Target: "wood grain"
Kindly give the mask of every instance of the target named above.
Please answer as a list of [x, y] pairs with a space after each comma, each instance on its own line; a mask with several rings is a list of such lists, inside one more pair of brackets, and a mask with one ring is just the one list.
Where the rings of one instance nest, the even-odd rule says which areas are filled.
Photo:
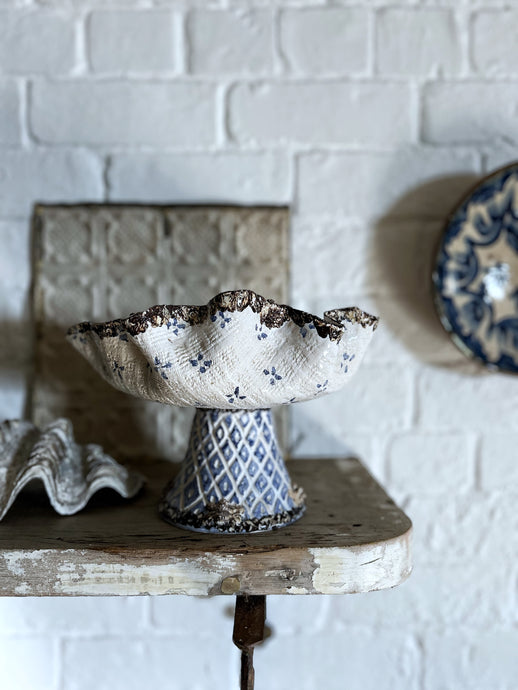
[[81, 514], [65, 517], [55, 515], [40, 485], [32, 486], [23, 492], [0, 525], [0, 595], [95, 595], [186, 594], [196, 595], [235, 594], [317, 594], [362, 592], [396, 586], [411, 572], [411, 523], [357, 459], [348, 458], [336, 460], [291, 460], [289, 466], [293, 480], [304, 487], [308, 496], [306, 516], [289, 527], [266, 533], [243, 535], [221, 535], [194, 533], [173, 527], [159, 519], [157, 507], [161, 489], [177, 468], [168, 462], [142, 462], [138, 467], [148, 478], [147, 487], [129, 503], [110, 491], [99, 492]]

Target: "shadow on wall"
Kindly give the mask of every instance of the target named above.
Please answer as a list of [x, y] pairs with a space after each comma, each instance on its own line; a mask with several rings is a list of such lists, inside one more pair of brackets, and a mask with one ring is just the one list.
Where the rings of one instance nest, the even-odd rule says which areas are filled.
[[447, 217], [479, 178], [471, 173], [440, 178], [414, 188], [399, 199], [375, 224], [369, 264], [373, 273], [370, 283], [381, 287], [376, 292], [376, 306], [384, 324], [397, 339], [418, 359], [427, 363], [442, 366], [457, 362], [462, 357], [441, 325], [434, 307], [431, 277], [439, 242]]

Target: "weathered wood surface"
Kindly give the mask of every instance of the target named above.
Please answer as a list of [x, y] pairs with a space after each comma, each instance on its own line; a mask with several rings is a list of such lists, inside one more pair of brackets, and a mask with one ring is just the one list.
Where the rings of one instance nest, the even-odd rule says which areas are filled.
[[62, 517], [53, 512], [41, 486], [35, 486], [24, 491], [0, 525], [0, 595], [94, 595], [185, 594], [195, 595], [236, 594], [328, 594], [362, 592], [392, 587], [402, 582], [411, 572], [411, 522], [356, 459], [326, 460], [290, 460], [289, 467], [293, 480], [304, 487], [308, 496], [306, 515], [292, 526], [272, 532], [246, 535], [208, 535], [180, 530], [162, 521], [157, 514], [157, 504], [162, 487], [175, 471], [175, 466], [167, 462], [141, 463], [138, 468], [149, 478], [147, 487], [129, 503], [106, 490], [95, 496], [84, 511], [74, 516]]

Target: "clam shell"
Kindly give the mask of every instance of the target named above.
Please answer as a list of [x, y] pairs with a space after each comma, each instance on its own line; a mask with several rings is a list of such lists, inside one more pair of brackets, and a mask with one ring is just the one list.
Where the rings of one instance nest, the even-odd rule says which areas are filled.
[[129, 471], [103, 452], [100, 446], [92, 444], [78, 445], [74, 440], [72, 424], [68, 419], [59, 418], [41, 430], [28, 421], [18, 420], [8, 420], [0, 424], [0, 520], [4, 517], [18, 494], [29, 481], [37, 478], [43, 482], [51, 503], [55, 510], [62, 515], [73, 514], [83, 509], [93, 494], [102, 488], [112, 488], [125, 498], [133, 497], [143, 485], [144, 479], [140, 474]]

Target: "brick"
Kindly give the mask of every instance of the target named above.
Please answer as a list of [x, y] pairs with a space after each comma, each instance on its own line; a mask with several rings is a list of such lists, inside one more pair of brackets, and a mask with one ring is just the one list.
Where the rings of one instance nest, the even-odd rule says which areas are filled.
[[497, 145], [491, 147], [491, 149], [486, 156], [486, 169], [488, 173], [494, 170], [509, 164], [515, 163], [518, 158], [518, 145], [514, 146], [512, 144], [502, 145], [495, 144]]
[[347, 441], [350, 432], [361, 434], [366, 433], [376, 433], [389, 430], [403, 430], [409, 427], [412, 412], [411, 407], [412, 380], [410, 371], [393, 366], [368, 366], [364, 364], [344, 390], [306, 403], [297, 411], [299, 428], [320, 428], [322, 436], [322, 455], [326, 455], [329, 436], [336, 444], [336, 440]]
[[496, 76], [516, 75], [518, 71], [517, 63], [518, 57], [518, 48], [515, 28], [518, 21], [518, 10], [501, 9], [497, 11], [479, 12], [473, 17], [472, 26], [472, 59], [475, 70], [487, 77]]
[[[435, 256], [437, 243], [443, 227], [443, 221], [423, 218], [384, 218], [374, 225], [365, 227], [363, 222], [341, 218], [316, 218], [310, 220], [297, 216], [292, 224], [293, 256], [292, 280], [295, 287], [323, 298], [336, 299], [347, 293], [378, 293], [384, 296], [404, 294], [418, 290], [429, 290], [430, 281], [427, 272]], [[343, 256], [347, 256], [348, 271], [343, 270]]]
[[[518, 129], [516, 119], [516, 112], [518, 108], [518, 94], [513, 85], [504, 83], [471, 82], [469, 83], [433, 83], [425, 87], [423, 101], [423, 134], [425, 141], [442, 144], [487, 143], [493, 144], [501, 139], [518, 139]], [[462, 102], [462, 110], [458, 109]]]
[[74, 17], [51, 11], [29, 11], [21, 10], [12, 12], [0, 12], [0, 60], [1, 70], [5, 73], [42, 73], [55, 75], [70, 73], [75, 64], [75, 34]]
[[111, 144], [176, 146], [197, 148], [214, 143], [215, 134], [215, 117], [214, 86], [201, 84], [151, 83], [115, 81], [96, 83], [84, 81], [72, 83], [34, 83], [32, 94], [31, 122], [34, 135], [47, 143], [63, 143], [100, 145]]
[[300, 214], [343, 215], [368, 218], [382, 215], [430, 217], [442, 218], [474, 182], [478, 168], [477, 158], [468, 152], [434, 150], [423, 148], [409, 148], [390, 153], [365, 153], [361, 152], [333, 153], [309, 153], [300, 155], [298, 173], [297, 208]]
[[310, 144], [325, 143], [364, 145], [369, 146], [399, 144], [413, 140], [409, 89], [405, 84], [375, 84], [300, 83], [286, 82], [273, 84], [262, 83], [240, 84], [232, 89], [229, 100], [229, 128], [233, 139], [240, 143], [254, 144], [285, 143], [289, 142]]
[[[65, 641], [63, 653], [63, 675], [70, 690], [85, 690], [115, 688], [124, 688], [128, 690], [141, 690], [145, 688], [158, 688], [166, 686], [173, 679], [174, 690], [190, 690], [208, 687], [218, 690], [229, 690], [238, 671], [230, 666], [229, 660], [236, 655], [229, 639], [222, 637], [211, 638], [210, 644], [202, 645], [195, 636], [155, 637], [148, 634], [140, 638], [120, 636], [116, 638], [70, 639]], [[96, 659], [101, 659], [103, 663], [91, 663]]]
[[0, 121], [0, 145], [6, 144], [11, 145], [15, 145], [20, 143], [21, 135], [20, 114], [20, 97], [18, 87], [14, 82], [8, 81], [2, 81], [0, 84], [0, 100], [2, 111], [2, 117]]
[[[484, 538], [480, 541], [479, 551], [481, 556], [486, 562], [507, 563], [515, 562], [518, 551], [518, 513], [516, 509], [518, 498], [518, 491], [516, 486], [509, 484], [506, 491], [495, 493], [492, 498], [490, 511], [486, 517], [484, 528]], [[514, 608], [515, 619], [518, 609]]]
[[424, 369], [420, 377], [418, 388], [418, 397], [419, 423], [423, 429], [456, 431], [461, 430], [479, 431], [484, 428], [503, 431], [518, 430], [518, 419], [514, 413], [515, 405], [518, 405], [518, 392], [513, 385], [514, 377], [501, 373], [482, 373], [476, 365], [466, 365], [452, 369]]
[[518, 644], [518, 631], [514, 629], [498, 629], [487, 631], [483, 630], [471, 631], [454, 630], [449, 632], [427, 636], [425, 640], [425, 663], [424, 686], [425, 690], [436, 690], [440, 688], [468, 688], [472, 690], [486, 690], [499, 688], [512, 689], [518, 676], [518, 656], [516, 652]]
[[303, 10], [288, 10], [281, 14], [280, 35], [282, 53], [291, 71], [298, 73], [325, 74], [347, 74], [364, 73], [368, 66], [369, 20], [367, 11], [354, 8], [310, 8]]
[[[365, 357], [365, 362], [380, 364], [394, 362], [412, 367], [417, 357], [421, 362], [445, 365], [461, 365], [465, 363], [465, 357], [455, 346], [446, 334], [434, 312], [430, 290], [423, 289], [423, 284], [429, 276], [428, 272], [420, 275], [414, 291], [396, 293], [397, 283], [393, 283], [384, 294], [383, 288], [385, 284], [381, 280], [375, 296], [362, 298], [362, 304], [366, 311], [376, 314], [380, 319], [380, 325]], [[404, 285], [405, 281], [401, 280], [399, 285]]]
[[112, 634], [123, 633], [130, 629], [136, 632], [143, 628], [144, 616], [144, 599], [128, 597], [103, 597], [99, 598], [79, 597], [49, 598], [27, 597], [1, 597], [0, 602], [0, 634], [55, 633], [77, 633], [81, 634], [94, 633]]
[[[6, 220], [0, 222], [0, 237], [2, 241], [2, 251], [0, 255], [0, 321], [3, 325], [3, 336], [0, 343], [0, 360], [8, 369], [5, 385], [0, 387], [2, 393], [0, 400], [5, 396], [6, 400], [5, 405], [8, 416], [12, 417], [14, 412], [10, 410], [11, 405], [20, 411], [21, 394], [15, 390], [18, 385], [24, 390], [26, 382], [22, 379], [26, 368], [32, 354], [32, 344], [29, 336], [31, 329], [29, 307], [29, 295], [31, 275], [30, 270], [29, 221]], [[0, 419], [5, 418], [0, 413]]]
[[3, 347], [0, 350], [0, 361], [2, 364], [2, 369], [9, 369], [6, 371], [0, 371], [0, 420], [13, 419], [20, 419], [25, 416], [26, 404], [26, 397], [27, 377], [31, 369], [26, 361], [24, 366], [20, 366], [20, 363], [15, 361], [13, 367], [13, 359], [10, 355], [5, 359], [5, 351]]
[[231, 73], [236, 74], [258, 74], [271, 73], [273, 66], [273, 29], [271, 12], [263, 10], [237, 11], [204, 11], [200, 10], [190, 13], [187, 25], [187, 33], [189, 45], [189, 69], [194, 73], [217, 74]]
[[[310, 635], [290, 636], [267, 641], [253, 656], [257, 679], [261, 679], [262, 687], [277, 690], [294, 687], [300, 690], [311, 690], [324, 687], [329, 690], [378, 690], [382, 688], [397, 688], [401, 690], [415, 690], [415, 679], [419, 665], [417, 650], [410, 637], [394, 632], [372, 633], [358, 628], [337, 633], [325, 633], [314, 636]], [[368, 650], [368, 663], [366, 663], [365, 650]]]
[[414, 555], [416, 564], [462, 564], [473, 561], [480, 564], [485, 559], [493, 541], [492, 526], [495, 522], [496, 497], [470, 491], [466, 491], [461, 494], [454, 492], [446, 493], [442, 496], [425, 495], [411, 496], [405, 503], [405, 510], [413, 522], [414, 528]]
[[435, 494], [447, 491], [460, 491], [472, 484], [474, 477], [474, 459], [466, 437], [454, 434], [425, 434], [415, 432], [394, 438], [389, 448], [388, 467], [390, 484], [400, 492], [411, 494]]
[[376, 47], [376, 71], [382, 75], [449, 76], [459, 73], [461, 66], [460, 42], [453, 13], [451, 10], [418, 7], [410, 9], [394, 8], [380, 10], [377, 16]]
[[276, 635], [295, 636], [306, 633], [321, 633], [324, 628], [328, 608], [327, 596], [284, 596], [269, 596], [267, 600], [267, 624], [272, 632], [273, 644], [277, 644]]
[[170, 71], [175, 70], [175, 60], [176, 40], [174, 26], [174, 16], [171, 12], [146, 9], [139, 11], [122, 11], [114, 10], [93, 12], [89, 17], [88, 31], [90, 63], [94, 72], [127, 73]]
[[28, 288], [30, 281], [30, 225], [28, 221], [10, 219], [8, 220], [0, 220], [0, 236], [2, 240], [2, 251], [0, 255], [0, 283], [11, 288]]
[[115, 155], [109, 174], [110, 199], [119, 201], [136, 199], [159, 202], [207, 202], [212, 201], [238, 203], [283, 203], [291, 198], [291, 172], [288, 158], [282, 154], [255, 154], [225, 153], [216, 155], [206, 154], [172, 155], [161, 154], [155, 155]]
[[492, 434], [488, 428], [482, 441], [480, 450], [479, 471], [481, 486], [486, 489], [504, 489], [511, 485], [518, 486], [518, 464], [516, 456], [516, 451], [518, 447], [518, 433], [510, 434], [506, 433]]
[[363, 594], [352, 597], [333, 597], [325, 624], [327, 628], [349, 629], [353, 626], [368, 626], [377, 629], [396, 629], [409, 631], [415, 629], [437, 630], [467, 626], [478, 628], [501, 624], [513, 624], [511, 603], [513, 579], [510, 572], [496, 565], [489, 567], [480, 559], [461, 564], [423, 565], [416, 563], [409, 579], [400, 586], [393, 589]]
[[270, 6], [289, 6], [294, 5], [298, 8], [303, 8], [309, 5], [310, 6], [322, 5], [326, 3], [326, 0], [225, 0], [228, 5], [234, 7], [240, 7], [252, 5], [263, 6], [265, 5]]
[[0, 686], [4, 690], [57, 690], [58, 684], [56, 662], [56, 652], [52, 640], [26, 637], [11, 639], [3, 637], [0, 640]]
[[3, 215], [26, 216], [31, 212], [32, 205], [36, 202], [99, 201], [103, 197], [102, 166], [100, 160], [92, 153], [84, 151], [37, 151], [25, 152], [5, 151], [0, 161], [0, 208]]
[[330, 433], [321, 419], [311, 418], [304, 414], [304, 406], [294, 406], [291, 419], [290, 432], [289, 456], [302, 458], [317, 457], [351, 457], [358, 458], [381, 483], [385, 477], [384, 458], [384, 435], [376, 435], [372, 432], [357, 433], [352, 429], [340, 437]]
[[220, 637], [231, 641], [232, 634], [234, 601], [226, 597], [215, 597], [210, 599], [199, 597], [195, 598], [187, 596], [176, 596], [172, 597], [151, 598], [151, 618], [153, 626], [161, 630], [166, 630], [172, 634], [183, 636], [188, 640], [192, 634], [192, 639], [203, 637]]
[[[335, 295], [342, 295], [345, 288], [349, 293], [368, 290], [370, 285], [369, 268], [369, 259], [373, 237], [372, 231], [356, 221], [342, 218], [308, 220], [297, 215], [292, 221], [292, 282], [294, 292], [303, 295], [316, 295], [331, 299]], [[343, 271], [343, 256], [347, 256], [348, 272]]]

